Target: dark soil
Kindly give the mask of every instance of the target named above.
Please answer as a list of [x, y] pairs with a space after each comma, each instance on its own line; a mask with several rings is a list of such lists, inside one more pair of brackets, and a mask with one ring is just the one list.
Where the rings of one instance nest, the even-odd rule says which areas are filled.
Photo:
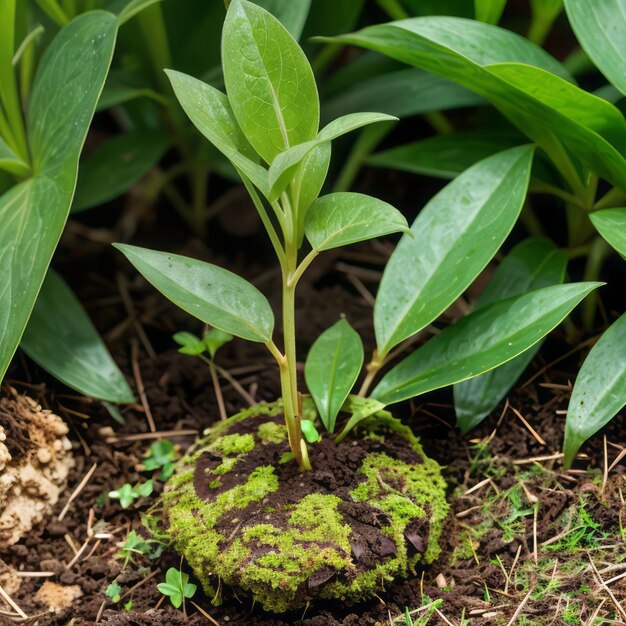
[[[63, 253], [58, 263], [72, 284], [82, 285], [80, 295], [135, 389], [145, 388], [144, 401], [122, 410], [124, 424], [117, 423], [100, 403], [90, 402], [63, 388], [22, 357], [16, 358], [8, 382], [58, 413], [70, 424], [76, 462], [65, 496], [58, 504], [53, 517], [0, 557], [18, 572], [51, 572], [52, 577], [24, 577], [12, 600], [41, 626], [91, 625], [250, 624], [261, 626], [366, 626], [404, 624], [404, 607], [415, 610], [414, 620], [428, 616], [428, 624], [462, 624], [507, 624], [521, 605], [527, 624], [583, 624], [600, 605], [599, 617], [621, 618], [591, 568], [591, 559], [605, 581], [621, 573], [626, 551], [620, 527], [626, 527], [626, 467], [622, 459], [603, 481], [605, 458], [602, 434], [607, 434], [608, 466], [626, 443], [626, 424], [619, 417], [585, 447], [577, 470], [564, 473], [558, 456], [561, 444], [570, 383], [586, 348], [551, 367], [539, 359], [526, 372], [505, 413], [500, 408], [466, 439], [456, 431], [449, 392], [430, 395], [428, 404], [410, 404], [398, 410], [425, 444], [426, 452], [445, 465], [452, 507], [440, 560], [412, 579], [392, 585], [373, 600], [350, 608], [340, 603], [315, 603], [302, 613], [272, 617], [228, 589], [222, 589], [222, 606], [215, 607], [199, 593], [192, 599], [214, 622], [188, 601], [188, 618], [168, 604], [156, 588], [168, 567], [180, 564], [178, 556], [168, 552], [153, 560], [138, 558], [122, 572], [122, 562], [115, 558], [130, 529], [143, 532], [140, 517], [163, 488], [155, 473], [156, 493], [124, 510], [105, 494], [127, 482], [134, 485], [151, 477], [140, 464], [157, 435], [150, 435], [146, 411], [182, 454], [204, 428], [219, 419], [215, 393], [205, 364], [175, 351], [170, 335], [181, 329], [201, 334], [202, 326], [174, 308], [112, 255], [69, 229], [71, 254]], [[371, 347], [371, 303], [366, 293], [390, 248], [377, 244], [323, 257], [301, 289], [297, 305], [303, 348], [344, 313]], [[277, 371], [262, 345], [233, 341], [222, 349], [217, 360], [255, 400], [274, 400], [279, 394]], [[264, 261], [255, 265], [248, 257], [227, 255], [213, 260], [245, 274], [275, 300], [277, 274], [265, 268], [272, 256], [251, 246], [246, 252]], [[49, 616], [33, 597], [45, 580], [81, 587], [82, 597], [64, 612]], [[226, 379], [220, 380], [229, 415], [249, 404]], [[94, 464], [97, 468], [61, 522], [57, 519], [69, 496]], [[557, 360], [573, 348], [557, 339], [547, 341], [544, 353]], [[122, 588], [123, 600], [116, 606], [103, 592], [115, 578]], [[204, 245], [182, 243], [176, 251], [211, 258]], [[622, 603], [626, 595], [625, 577], [610, 584], [613, 594]], [[512, 411], [516, 408], [546, 442], [542, 445]], [[91, 528], [107, 537], [99, 540], [88, 534], [89, 511], [94, 510]], [[581, 507], [592, 522], [585, 522]], [[76, 237], [86, 245], [76, 247]]]

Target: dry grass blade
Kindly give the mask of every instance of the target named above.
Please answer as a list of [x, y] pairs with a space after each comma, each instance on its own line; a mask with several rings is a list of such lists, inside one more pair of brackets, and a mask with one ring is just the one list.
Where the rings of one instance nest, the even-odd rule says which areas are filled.
[[131, 356], [132, 368], [139, 396], [147, 419], [149, 428], [152, 433], [156, 432], [156, 428], [155, 424], [148, 401], [138, 361], [138, 343], [134, 338], [131, 343]]
[[62, 521], [67, 513], [71, 504], [76, 498], [84, 488], [93, 475], [97, 467], [97, 463], [94, 463], [93, 465], [72, 493], [65, 506], [58, 517], [58, 521]]
[[1, 585], [0, 588], [0, 595], [18, 615], [24, 619], [28, 619], [27, 615], [12, 599], [5, 591]]
[[526, 595], [521, 601], [511, 619], [507, 624], [507, 626], [514, 626], [518, 617], [519, 617], [522, 612], [524, 607], [528, 601], [534, 591], [534, 586]]
[[602, 578], [590, 554], [588, 554], [590, 564], [593, 570], [595, 576], [598, 582], [605, 591], [606, 591], [615, 607], [622, 619], [626, 620], [626, 612], [617, 599], [607, 584]]
[[524, 417], [516, 408], [511, 406], [511, 409], [518, 418], [524, 425], [530, 433], [540, 445], [545, 446], [546, 442], [543, 439], [535, 430]]

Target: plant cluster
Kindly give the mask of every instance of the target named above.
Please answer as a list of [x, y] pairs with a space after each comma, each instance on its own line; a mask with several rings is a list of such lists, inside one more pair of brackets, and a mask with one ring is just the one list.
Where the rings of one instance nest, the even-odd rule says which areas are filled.
[[[295, 291], [299, 280], [316, 257], [324, 251], [396, 232], [405, 233], [387, 264], [376, 299], [374, 319], [377, 346], [366, 367], [366, 375], [358, 395], [352, 393], [364, 363], [362, 340], [346, 320], [340, 320], [317, 339], [306, 358], [305, 379], [327, 432], [334, 433], [340, 410], [351, 415], [338, 437], [340, 441], [355, 424], [390, 405], [482, 374], [524, 353], [564, 319], [581, 300], [598, 286], [597, 282], [558, 284], [564, 278], [557, 254], [548, 267], [530, 268], [526, 284], [492, 290], [490, 301], [446, 329], [388, 370], [369, 393], [374, 380], [418, 333], [426, 328], [464, 292], [497, 252], [519, 216], [526, 194], [534, 152], [533, 146], [516, 147], [479, 161], [448, 185], [425, 206], [409, 230], [403, 215], [387, 203], [358, 193], [342, 192], [320, 195], [330, 161], [332, 140], [359, 127], [391, 120], [387, 114], [357, 113], [339, 117], [319, 130], [319, 99], [313, 73], [304, 53], [282, 24], [264, 9], [244, 0], [233, 0], [226, 16], [222, 39], [223, 75], [227, 93], [180, 72], [166, 71], [182, 107], [201, 133], [228, 159], [239, 174], [258, 211], [276, 254], [282, 275], [282, 349], [273, 341], [274, 315], [266, 297], [250, 283], [223, 268], [189, 258], [123, 244], [115, 244], [147, 279], [173, 302], [202, 321], [233, 336], [265, 344], [278, 363], [290, 448], [301, 470], [311, 469], [302, 428], [301, 402], [296, 371]], [[536, 250], [513, 253], [535, 263]], [[540, 241], [532, 243], [553, 253], [550, 243]]]

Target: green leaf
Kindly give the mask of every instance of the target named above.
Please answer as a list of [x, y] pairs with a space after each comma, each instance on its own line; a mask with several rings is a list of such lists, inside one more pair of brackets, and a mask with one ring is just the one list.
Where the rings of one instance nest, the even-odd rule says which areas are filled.
[[614, 184], [626, 187], [626, 162], [619, 150], [623, 149], [624, 121], [618, 122], [619, 112], [609, 104], [568, 83], [570, 77], [559, 63], [538, 47], [513, 33], [492, 25], [451, 17], [426, 17], [374, 26], [337, 38], [342, 42], [351, 43], [375, 50], [398, 60], [446, 77], [488, 99], [515, 125], [552, 155], [557, 165], [566, 170], [559, 144], [563, 145], [591, 169]]
[[525, 199], [530, 173], [533, 151], [530, 146], [521, 146], [495, 155], [477, 163], [450, 183], [424, 207], [411, 227], [413, 237], [404, 235], [386, 266], [377, 296], [374, 312], [374, 323], [379, 356], [383, 357], [394, 347], [429, 324], [460, 296], [493, 257], [514, 225]]
[[314, 424], [313, 421], [304, 418], [301, 422], [301, 429], [304, 436], [309, 443], [314, 443], [320, 440], [320, 436]]
[[161, 252], [124, 244], [114, 244], [149, 282], [175, 304], [198, 319], [235, 336], [253, 341], [266, 343], [271, 340], [274, 323], [272, 310], [266, 298], [252, 284], [223, 268], [187, 257]]
[[122, 587], [116, 582], [112, 582], [106, 587], [105, 595], [110, 598], [115, 603], [120, 602]]
[[626, 259], [626, 208], [611, 208], [593, 212], [589, 216], [593, 224], [601, 235], [620, 255]]
[[222, 346], [231, 341], [234, 337], [231, 334], [224, 332], [217, 328], [213, 328], [204, 335], [203, 340], [210, 354], [211, 358], [214, 358], [217, 352]]
[[355, 395], [350, 395], [342, 407], [342, 412], [349, 413], [350, 417], [339, 436], [335, 439], [337, 444], [357, 425], [362, 421], [381, 411], [385, 408], [385, 404], [371, 398], [366, 398]]
[[60, 31], [43, 55], [32, 90], [27, 117], [28, 134], [33, 163], [34, 177], [18, 184], [0, 198], [0, 248], [4, 251], [0, 258], [0, 275], [4, 278], [0, 289], [0, 380], [3, 376], [18, 345], [45, 276], [51, 258], [67, 218], [74, 190], [79, 155], [111, 61], [117, 29], [116, 17], [108, 12], [94, 11], [78, 17]]
[[260, 6], [275, 16], [296, 40], [300, 39], [303, 28], [310, 10], [311, 0], [299, 0], [295, 2], [292, 0], [253, 0], [255, 4]]
[[578, 40], [585, 51], [610, 82], [626, 95], [626, 0], [565, 0], [565, 8], [570, 22]]
[[206, 351], [207, 347], [202, 339], [191, 333], [182, 331], [174, 334], [172, 339], [181, 346], [178, 351], [183, 354], [198, 356]]
[[349, 132], [370, 124], [385, 121], [397, 121], [395, 117], [380, 113], [363, 112], [350, 114], [337, 119], [330, 123], [319, 132], [315, 140], [296, 145], [280, 153], [272, 162], [268, 172], [270, 191], [268, 198], [270, 202], [275, 202], [291, 181], [297, 168], [311, 150], [326, 142], [331, 141]]
[[[475, 311], [497, 300], [518, 295], [563, 282], [567, 263], [567, 256], [550, 241], [542, 238], [530, 238], [515, 246], [498, 267], [489, 283], [476, 302]], [[454, 403], [458, 426], [464, 434], [478, 424], [493, 411], [532, 360], [540, 347], [540, 341], [523, 354], [484, 374], [454, 385]]]
[[163, 0], [130, 0], [119, 13], [118, 19], [120, 26], [124, 24], [140, 12], [149, 6]]
[[144, 483], [137, 485], [134, 489], [135, 494], [140, 497], [148, 497], [153, 491], [153, 484], [152, 480], [149, 480]]
[[396, 147], [373, 155], [367, 159], [366, 163], [373, 166], [448, 179], [454, 178], [479, 161], [492, 155], [521, 143], [519, 134], [504, 131], [485, 130], [459, 132], [441, 135]]
[[135, 130], [115, 137], [106, 142], [81, 162], [72, 212], [76, 213], [104, 203], [121, 195], [133, 186], [136, 182], [153, 168], [163, 155], [168, 146], [167, 136], [152, 130]]
[[500, 20], [502, 14], [507, 4], [507, 0], [474, 0], [475, 14], [477, 20], [490, 24], [497, 24]]
[[304, 229], [307, 239], [315, 250], [321, 251], [339, 247], [400, 231], [411, 233], [405, 218], [397, 209], [384, 201], [363, 194], [350, 192], [336, 192], [319, 198], [312, 204], [306, 216]]
[[89, 397], [111, 402], [126, 403], [134, 402], [133, 394], [124, 376], [115, 363], [87, 314], [76, 297], [60, 276], [50, 269], [47, 274], [21, 342], [20, 347], [39, 365], [69, 387]]
[[563, 450], [565, 455], [564, 462], [566, 468], [570, 467], [581, 445], [611, 420], [626, 404], [626, 314], [624, 314], [607, 329], [588, 354], [578, 374], [568, 406]]
[[531, 347], [559, 324], [584, 297], [603, 283], [587, 282], [552, 286], [514, 297], [496, 301], [469, 315], [444, 330], [390, 370], [382, 379], [372, 393], [372, 397], [386, 404], [390, 404], [411, 398], [435, 389], [455, 384], [488, 371], [512, 359]]
[[228, 96], [235, 116], [244, 134], [259, 154], [269, 163], [281, 152], [294, 145], [312, 140], [316, 137], [319, 123], [319, 100], [312, 70], [304, 53], [286, 29], [268, 12], [245, 0], [232, 0], [224, 25], [222, 41], [222, 53], [224, 77]]
[[319, 194], [326, 179], [331, 157], [331, 144], [327, 142], [313, 149], [303, 160], [298, 171], [298, 175], [294, 181], [293, 198], [297, 208], [296, 214], [298, 241], [298, 247], [301, 246], [304, 235], [304, 223], [308, 210]]
[[334, 118], [367, 108], [403, 118], [436, 111], [441, 111], [466, 107], [486, 105], [486, 101], [481, 97], [447, 79], [417, 69], [403, 69], [386, 72], [377, 76], [366, 74], [366, 78], [343, 88], [323, 105], [324, 120]]
[[305, 378], [307, 386], [314, 400], [321, 419], [328, 432], [334, 432], [336, 417], [358, 378], [363, 362], [363, 345], [358, 334], [345, 319], [342, 319], [321, 334], [309, 351], [305, 365]]
[[15, 154], [2, 138], [0, 135], [0, 168], [14, 175], [22, 177], [28, 175], [30, 172], [30, 166]]
[[166, 70], [176, 96], [185, 112], [196, 127], [234, 166], [245, 174], [264, 195], [268, 195], [267, 171], [256, 162], [256, 154], [237, 123], [227, 96], [213, 87], [188, 75], [172, 70]]

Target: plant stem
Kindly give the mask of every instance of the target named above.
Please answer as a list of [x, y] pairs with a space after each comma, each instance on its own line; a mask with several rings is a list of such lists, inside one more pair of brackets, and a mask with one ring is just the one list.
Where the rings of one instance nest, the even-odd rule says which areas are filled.
[[385, 363], [385, 358], [379, 358], [377, 351], [374, 350], [371, 361], [367, 364], [366, 369], [367, 373], [365, 378], [358, 393], [358, 396], [362, 397], [366, 396], [376, 376]]
[[[598, 280], [602, 266], [611, 249], [603, 238], [598, 237], [591, 243], [590, 250], [584, 273], [584, 281], [593, 281]], [[598, 296], [597, 291], [594, 291], [586, 297], [582, 304], [583, 309], [582, 312], [583, 328], [587, 331], [591, 331], [593, 327], [595, 313], [598, 301]]]

